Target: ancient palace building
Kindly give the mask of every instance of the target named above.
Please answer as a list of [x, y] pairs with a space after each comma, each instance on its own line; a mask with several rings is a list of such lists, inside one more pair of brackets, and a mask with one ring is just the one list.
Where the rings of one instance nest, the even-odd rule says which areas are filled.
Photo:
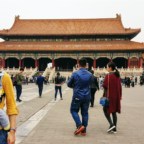
[[118, 68], [131, 68], [135, 67], [137, 68], [142, 67], [143, 63], [142, 54], [144, 51], [144, 44], [131, 40], [142, 30], [140, 29], [125, 28], [122, 23], [121, 16], [117, 14], [116, 18], [110, 18], [88, 19], [21, 19], [16, 15], [14, 23], [10, 29], [6, 29], [0, 30], [0, 38], [5, 41], [0, 42], [0, 61], [3, 65], [3, 67], [16, 68], [23, 66], [28, 68], [32, 67], [33, 68], [38, 67], [42, 71], [44, 71], [48, 63], [52, 63], [52, 66], [59, 70], [72, 70], [73, 68], [78, 62], [81, 57], [85, 57], [89, 63], [89, 67], [97, 68], [98, 67], [100, 68], [105, 67], [108, 62], [112, 60], [115, 62]]

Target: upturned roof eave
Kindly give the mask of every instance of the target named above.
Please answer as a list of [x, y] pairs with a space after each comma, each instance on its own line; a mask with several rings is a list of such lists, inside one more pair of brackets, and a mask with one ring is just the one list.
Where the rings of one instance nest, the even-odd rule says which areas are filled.
[[63, 42], [26, 42], [28, 43], [22, 42], [1, 42], [0, 45], [0, 51], [3, 51], [8, 52], [6, 51], [20, 52], [24, 51], [27, 52], [32, 51], [47, 52], [45, 51], [51, 52], [49, 51], [56, 52], [77, 52], [82, 51], [89, 52], [96, 51], [94, 52], [103, 51], [101, 52], [108, 51], [115, 51], [117, 52], [122, 51], [120, 52], [127, 51], [133, 51], [131, 52], [138, 51], [144, 51], [144, 44], [142, 43], [131, 41], [120, 41], [104, 42], [104, 43], [100, 41], [100, 42]]
[[107, 35], [111, 36], [116, 35], [121, 35], [119, 36], [124, 35], [137, 35], [140, 31], [140, 29], [139, 29], [137, 30], [136, 30], [132, 32], [130, 31], [131, 32], [116, 33], [72, 33], [74, 34], [70, 33], [72, 34], [65, 33], [61, 34], [57, 33], [46, 34], [34, 33], [20, 33], [22, 34], [15, 33], [1, 32], [0, 31], [0, 36], [6, 36], [4, 37], [8, 36], [6, 37], [11, 36], [77, 36], [75, 35], [79, 36], [83, 36], [82, 35], [84, 36], [89, 35], [93, 35], [91, 36], [96, 35], [94, 36], [98, 35], [97, 36], [103, 35]]
[[122, 50], [118, 49], [120, 50], [116, 49], [111, 49], [107, 50], [109, 49], [103, 50], [104, 49], [99, 50], [101, 49], [95, 50], [30, 50], [32, 49], [28, 50], [24, 51], [26, 50], [9, 50], [3, 49], [5, 50], [0, 50], [0, 52], [57, 52], [55, 53], [60, 52], [69, 52], [67, 53], [72, 52], [70, 53], [77, 52], [83, 52], [81, 51], [86, 52], [123, 52], [121, 53], [126, 52], [144, 52], [144, 48], [142, 49], [120, 49]]

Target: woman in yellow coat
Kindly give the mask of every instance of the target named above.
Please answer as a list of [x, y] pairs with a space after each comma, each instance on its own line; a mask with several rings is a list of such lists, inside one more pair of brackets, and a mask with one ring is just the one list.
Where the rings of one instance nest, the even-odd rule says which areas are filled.
[[10, 128], [9, 133], [1, 128], [0, 129], [0, 144], [14, 144], [16, 139], [15, 137], [16, 127], [16, 116], [18, 115], [18, 111], [15, 100], [14, 93], [13, 85], [10, 77], [6, 72], [2, 71], [0, 71], [0, 93], [1, 91], [0, 96], [0, 109], [3, 109], [6, 104], [6, 110], [10, 123]]

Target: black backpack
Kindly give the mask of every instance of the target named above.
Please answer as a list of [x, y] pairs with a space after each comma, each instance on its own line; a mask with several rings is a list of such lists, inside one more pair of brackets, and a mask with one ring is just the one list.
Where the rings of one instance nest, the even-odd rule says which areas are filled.
[[5, 94], [3, 90], [2, 83], [2, 78], [4, 74], [3, 72], [0, 72], [0, 104], [2, 102], [3, 98], [4, 96], [5, 98]]
[[17, 84], [16, 78], [17, 74], [13, 79], [13, 86], [16, 86]]

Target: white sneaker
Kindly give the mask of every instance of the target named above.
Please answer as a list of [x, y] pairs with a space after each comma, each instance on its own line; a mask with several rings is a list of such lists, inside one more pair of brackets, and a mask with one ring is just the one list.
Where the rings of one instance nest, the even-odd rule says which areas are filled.
[[116, 134], [117, 132], [116, 128], [115, 127], [112, 131], [112, 133]]
[[111, 125], [107, 131], [108, 132], [112, 131], [115, 127], [113, 124], [112, 127]]

